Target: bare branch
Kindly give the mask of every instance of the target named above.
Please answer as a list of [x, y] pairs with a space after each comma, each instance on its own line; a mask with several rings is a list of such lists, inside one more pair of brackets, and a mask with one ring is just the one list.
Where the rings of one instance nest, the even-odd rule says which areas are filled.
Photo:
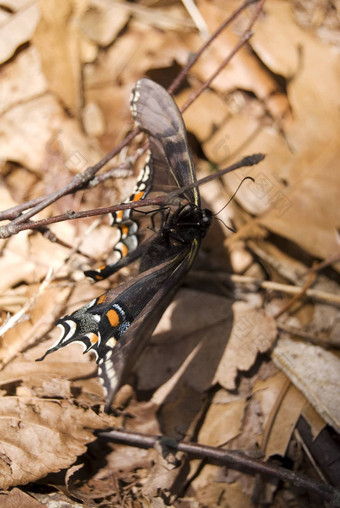
[[98, 432], [97, 435], [118, 443], [147, 449], [155, 447], [157, 443], [164, 447], [176, 452], [185, 452], [193, 458], [205, 459], [216, 464], [223, 465], [250, 474], [260, 474], [265, 476], [277, 478], [284, 482], [288, 482], [296, 487], [304, 489], [319, 496], [322, 500], [334, 502], [334, 506], [339, 506], [340, 490], [334, 488], [330, 486], [317, 483], [306, 477], [284, 468], [248, 457], [245, 453], [235, 450], [228, 450], [190, 442], [180, 442], [165, 436], [159, 436], [132, 432], [124, 430], [113, 429], [103, 432]]
[[104, 215], [122, 210], [138, 208], [148, 206], [163, 206], [172, 201], [178, 196], [189, 189], [198, 185], [202, 185], [225, 174], [240, 168], [254, 165], [263, 160], [264, 154], [253, 154], [255, 155], [245, 157], [239, 161], [224, 169], [218, 171], [194, 183], [181, 188], [167, 194], [166, 196], [162, 195], [154, 198], [150, 198], [132, 202], [123, 203], [107, 207], [77, 212], [69, 210], [64, 214], [37, 221], [29, 221], [25, 223], [16, 224], [14, 220], [10, 224], [0, 227], [0, 238], [6, 238], [23, 230], [30, 229], [36, 229], [45, 228], [49, 225], [54, 223], [100, 215]]

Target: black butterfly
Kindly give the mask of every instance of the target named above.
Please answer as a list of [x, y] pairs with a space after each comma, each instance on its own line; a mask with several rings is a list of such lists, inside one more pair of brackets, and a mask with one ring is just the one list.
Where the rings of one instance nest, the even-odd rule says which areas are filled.
[[[62, 337], [42, 357], [75, 341], [84, 345], [85, 352], [93, 351], [97, 354], [98, 373], [106, 393], [108, 410], [115, 394], [133, 363], [137, 359], [173, 296], [175, 291], [196, 257], [201, 241], [210, 226], [212, 214], [209, 210], [201, 209], [198, 186], [193, 186], [178, 196], [174, 205], [170, 203], [151, 214], [151, 225], [148, 238], [141, 238], [138, 228], [138, 214], [132, 208], [113, 214], [113, 223], [120, 228], [120, 238], [114, 249], [122, 257], [117, 263], [97, 270], [91, 270], [85, 273], [96, 281], [105, 278], [134, 259], [140, 259], [139, 274], [120, 286], [107, 292], [73, 313], [59, 320], [57, 324], [62, 328]], [[163, 87], [148, 79], [142, 79], [137, 82], [131, 97], [131, 110], [137, 124], [148, 136], [151, 156], [145, 165], [134, 190], [128, 201], [143, 199], [147, 194], [169, 192], [196, 182], [195, 170], [189, 151], [186, 132], [182, 117], [173, 99]], [[155, 226], [158, 219], [160, 226]]]

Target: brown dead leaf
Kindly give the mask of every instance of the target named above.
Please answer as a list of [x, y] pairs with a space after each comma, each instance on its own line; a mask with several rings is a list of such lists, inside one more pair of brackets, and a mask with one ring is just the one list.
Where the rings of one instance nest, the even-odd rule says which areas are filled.
[[[3, 274], [0, 281], [0, 290], [2, 294], [7, 290], [16, 285], [21, 281], [32, 282], [37, 279], [34, 272], [35, 268], [34, 261], [28, 262], [29, 252], [28, 238], [29, 234], [28, 232], [24, 232], [20, 235], [14, 236], [8, 240], [5, 247], [2, 252], [1, 267]], [[18, 266], [22, 267], [21, 271], [16, 270]]]
[[3, 508], [16, 508], [20, 507], [31, 508], [42, 508], [46, 505], [44, 505], [34, 498], [17, 488], [13, 488], [10, 492], [0, 492], [0, 503]]
[[[114, 506], [120, 506], [124, 503], [123, 499], [130, 499], [130, 488], [134, 490], [134, 498], [138, 500], [143, 497], [142, 492], [143, 487], [149, 480], [157, 466], [159, 452], [152, 449], [148, 450], [117, 444], [107, 446], [100, 439], [91, 445], [90, 453], [84, 457], [85, 461], [82, 467], [76, 466], [68, 470], [66, 482], [70, 494], [87, 503], [99, 505], [103, 498]], [[157, 407], [149, 402], [138, 402], [132, 399], [126, 408], [127, 417], [125, 428], [130, 431], [143, 432], [156, 435], [160, 434], [160, 429], [156, 417]], [[103, 455], [105, 451], [105, 464], [103, 464]]]
[[[40, 55], [43, 71], [47, 79], [50, 90], [55, 93], [62, 102], [74, 113], [79, 115], [80, 101], [80, 96], [79, 92], [81, 72], [79, 51], [80, 47], [79, 39], [80, 35], [78, 17], [81, 11], [81, 4], [67, 0], [46, 0], [40, 4], [40, 11], [41, 17], [33, 36], [33, 42]], [[63, 79], [59, 79], [62, 75]]]
[[[209, 160], [204, 162], [205, 171], [211, 171], [211, 162], [225, 166], [239, 156], [262, 151], [268, 156], [258, 167], [240, 171], [201, 188], [203, 203], [217, 213], [247, 174], [255, 177], [256, 183], [244, 182], [234, 201], [217, 218], [201, 249], [201, 264], [231, 271], [225, 237], [231, 235], [215, 225], [221, 218], [228, 226], [230, 217], [237, 230], [233, 262], [239, 273], [259, 279], [300, 284], [307, 267], [305, 257], [289, 247], [286, 238], [319, 258], [333, 254], [339, 222], [336, 198], [339, 127], [338, 108], [339, 72], [338, 55], [327, 43], [321, 42], [313, 24], [301, 28], [294, 19], [295, 3], [274, 0], [266, 3], [248, 44], [185, 114], [186, 123], [195, 137], [193, 151], [198, 157], [197, 139]], [[133, 126], [127, 100], [134, 82], [145, 74], [166, 86], [201, 45], [201, 37], [182, 4], [113, 3], [108, 0], [48, 0], [34, 5], [42, 19], [32, 39], [32, 10], [25, 0], [6, 0], [0, 15], [5, 38], [3, 52], [14, 56], [2, 68], [1, 173], [4, 184], [17, 202], [51, 192], [113, 148]], [[250, 285], [236, 283], [235, 296], [243, 301], [233, 305], [230, 299], [201, 291], [180, 291], [136, 369], [139, 393], [136, 401], [131, 391], [116, 400], [116, 407], [124, 408], [126, 429], [193, 439], [256, 453], [262, 440], [267, 453], [283, 453], [304, 399], [293, 387], [281, 399], [273, 362], [257, 362], [257, 353], [271, 348], [276, 331], [271, 315], [283, 302], [280, 294], [260, 289], [255, 281]], [[2, 466], [9, 475], [5, 480], [20, 483], [72, 464], [92, 437], [83, 418], [87, 411], [72, 408], [71, 399], [84, 408], [103, 403], [94, 360], [75, 345], [59, 351], [41, 363], [34, 362], [56, 338], [55, 331], [36, 347], [30, 347], [46, 335], [55, 317], [73, 311], [107, 289], [111, 281], [92, 288], [84, 282], [82, 272], [89, 260], [77, 253], [64, 265], [69, 250], [56, 247], [37, 234], [23, 235], [22, 241], [13, 238], [2, 243], [0, 264], [2, 279], [1, 318], [6, 319], [7, 310], [26, 320], [10, 330], [2, 342], [1, 357], [6, 365], [0, 373], [0, 389], [8, 415], [3, 420], [15, 450], [6, 447]], [[158, 452], [104, 443], [97, 440], [84, 458], [84, 467], [76, 466], [67, 473], [68, 494], [96, 504], [164, 506], [164, 499], [183, 508], [189, 505], [250, 507], [255, 482], [248, 475], [196, 462], [187, 476], [187, 460], [178, 469], [161, 457]], [[288, 346], [282, 364], [292, 369], [291, 380], [314, 396], [331, 423], [337, 415], [329, 390], [319, 391], [330, 380], [336, 386], [334, 354], [326, 358], [313, 348], [314, 366], [324, 378], [311, 384], [312, 371], [299, 371], [299, 352]], [[214, 43], [188, 75], [177, 97], [181, 103], [207, 79], [233, 47], [257, 6], [252, 5]], [[100, 226], [83, 240], [87, 228], [83, 222], [51, 227], [60, 238], [94, 258], [104, 258], [115, 239], [112, 230], [100, 219]], [[132, 179], [108, 183], [51, 205], [41, 216], [114, 203], [127, 196]], [[308, 326], [308, 332], [324, 335], [337, 333], [335, 310], [310, 300], [294, 317], [295, 326]], [[216, 28], [240, 3], [202, 0], [197, 4], [211, 31]], [[58, 283], [35, 300], [38, 285], [51, 265], [58, 273]], [[19, 10], [28, 12], [27, 26], [17, 25], [22, 33], [6, 32], [6, 17], [18, 21]], [[211, 402], [209, 389], [216, 381], [223, 385]], [[314, 413], [310, 416], [315, 434], [323, 423]], [[193, 271], [184, 283], [204, 284]], [[9, 193], [4, 195], [4, 207], [14, 204]], [[33, 468], [29, 468], [27, 450], [33, 454]], [[338, 288], [336, 279], [327, 290], [335, 293]], [[125, 267], [113, 284], [130, 272]], [[124, 151], [111, 165], [125, 161]], [[216, 275], [208, 276], [210, 292]], [[141, 402], [155, 389], [150, 402]], [[11, 453], [19, 457], [16, 470]], [[289, 502], [303, 505], [294, 496]], [[88, 428], [101, 426], [91, 421]], [[321, 279], [316, 274], [315, 288]]]
[[[13, 390], [24, 389], [33, 396], [50, 398], [55, 397], [67, 399], [71, 399], [71, 386], [76, 385], [70, 381], [86, 379], [91, 376], [96, 376], [97, 368], [95, 363], [89, 361], [89, 358], [79, 354], [79, 348], [71, 347], [67, 354], [59, 355], [59, 359], [52, 361], [48, 359], [43, 362], [37, 362], [35, 361], [43, 351], [42, 347], [31, 349], [29, 356], [27, 353], [7, 365], [0, 373], [0, 387], [6, 387], [8, 394], [13, 393]], [[97, 394], [100, 400], [102, 399], [102, 391], [96, 379], [96, 382], [98, 387]]]
[[276, 233], [291, 240], [311, 254], [319, 258], [326, 259], [336, 252], [339, 248], [338, 231], [340, 227], [340, 213], [338, 203], [338, 191], [340, 184], [339, 173], [337, 167], [339, 156], [331, 150], [333, 160], [325, 161], [320, 161], [320, 165], [309, 168], [300, 182], [280, 195], [274, 207], [260, 219], [260, 223]]
[[312, 434], [313, 440], [317, 438], [320, 432], [325, 428], [326, 424], [325, 420], [317, 413], [311, 404], [306, 403], [303, 409], [302, 414], [303, 417], [309, 425], [311, 434]]
[[[206, 90], [203, 95], [186, 110], [184, 114], [184, 119], [187, 130], [195, 135], [199, 140], [203, 142], [210, 137], [217, 125], [225, 124], [230, 114], [230, 110], [225, 102], [217, 94], [210, 90]], [[189, 98], [193, 90], [185, 90], [175, 96], [177, 105], [181, 107]]]
[[214, 403], [213, 400], [208, 410], [198, 436], [198, 442], [212, 446], [222, 446], [235, 437], [241, 432], [242, 423], [246, 401], [243, 398], [238, 400], [231, 401], [228, 403]]
[[[265, 432], [261, 443], [261, 447], [266, 453], [265, 460], [271, 456], [276, 454], [284, 456], [293, 431], [304, 407], [306, 404], [306, 398], [289, 382], [284, 374], [280, 373], [264, 381], [259, 380], [254, 384], [255, 397], [261, 401], [261, 408], [264, 415], [264, 424]], [[272, 400], [268, 408], [268, 398]]]
[[[336, 169], [338, 164], [338, 143], [340, 127], [340, 121], [338, 113], [339, 96], [338, 91], [339, 61], [336, 54], [307, 31], [303, 29], [293, 22], [291, 7], [288, 3], [272, 1], [266, 5], [268, 19], [272, 20], [264, 31], [270, 30], [270, 34], [259, 31], [257, 37], [257, 48], [260, 54], [268, 54], [268, 47], [266, 35], [271, 38], [273, 48], [285, 48], [288, 55], [296, 52], [296, 47], [301, 46], [301, 62], [290, 84], [288, 94], [294, 115], [294, 119], [286, 133], [294, 153], [288, 166], [289, 170], [287, 174], [291, 187], [283, 191], [278, 200], [261, 220], [262, 224], [279, 234], [292, 240], [313, 255], [324, 258], [333, 253], [338, 246], [336, 231], [340, 225], [340, 218], [336, 190], [339, 186], [339, 173]], [[276, 65], [281, 63], [277, 49], [273, 49]], [[278, 206], [280, 201], [286, 203], [286, 207]], [[285, 42], [281, 43], [284, 35]]]
[[220, 481], [218, 475], [217, 468], [211, 465], [205, 465], [198, 478], [195, 478], [192, 484], [195, 494], [195, 499], [198, 499], [205, 506], [223, 506], [235, 508], [255, 508], [249, 496], [245, 493], [240, 484], [236, 482], [228, 484]]
[[215, 376], [214, 381], [219, 383], [227, 389], [234, 389], [236, 385], [236, 378], [238, 371], [247, 371], [254, 363], [258, 354], [267, 351], [272, 345], [276, 337], [276, 326], [273, 318], [265, 314], [262, 309], [253, 309], [248, 305], [241, 302], [236, 302], [233, 306], [234, 322], [230, 337], [219, 365]]
[[163, 387], [154, 397], [154, 401], [158, 403], [179, 380], [201, 393], [210, 387], [214, 375], [227, 341], [232, 322], [231, 301], [226, 298], [203, 292], [181, 289], [175, 299], [166, 310], [142, 359], [138, 366], [139, 387], [144, 390], [154, 388], [169, 380], [168, 384]]
[[14, 485], [24, 484], [38, 480], [50, 472], [56, 472], [71, 465], [79, 455], [86, 451], [86, 445], [93, 441], [94, 437], [88, 429], [103, 428], [113, 423], [113, 417], [99, 416], [92, 411], [78, 408], [66, 401], [52, 401], [13, 397], [8, 396], [1, 399], [0, 411], [1, 419], [1, 444], [0, 485], [1, 489], [6, 489]]
[[[48, 282], [45, 288], [38, 285], [30, 285], [27, 289], [25, 306], [19, 311], [18, 316], [12, 316], [13, 324], [8, 327], [4, 322], [3, 327], [9, 328], [1, 342], [0, 355], [0, 361], [3, 366], [17, 354], [35, 341], [37, 337], [42, 336], [48, 331], [55, 320], [64, 299], [69, 292], [68, 288], [63, 289], [52, 286], [48, 287]], [[21, 313], [24, 309], [25, 314]]]
[[291, 159], [291, 154], [286, 142], [276, 130], [262, 123], [260, 115], [251, 113], [250, 108], [247, 104], [224, 121], [208, 140], [203, 145], [205, 153], [210, 160], [217, 163], [221, 167], [227, 167], [230, 161], [238, 158], [246, 153], [266, 153], [266, 158], [259, 165], [251, 168], [244, 168], [223, 177], [223, 181], [232, 195], [241, 184], [243, 178], [250, 176], [255, 179], [255, 183], [248, 181], [243, 184], [237, 194], [236, 199], [241, 203], [242, 207], [250, 213], [256, 215], [262, 214], [269, 209], [273, 209], [273, 213], [282, 214], [290, 206], [290, 201], [283, 194], [286, 190], [284, 182], [287, 177], [287, 165]]

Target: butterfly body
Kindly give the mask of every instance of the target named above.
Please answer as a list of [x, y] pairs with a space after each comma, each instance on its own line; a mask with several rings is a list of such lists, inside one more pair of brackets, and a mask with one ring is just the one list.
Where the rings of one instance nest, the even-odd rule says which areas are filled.
[[[131, 209], [113, 215], [113, 223], [120, 228], [120, 238], [115, 247], [121, 259], [115, 264], [85, 273], [97, 281], [105, 278], [133, 260], [139, 259], [139, 273], [129, 281], [105, 293], [80, 309], [58, 321], [62, 333], [60, 339], [47, 351], [45, 355], [74, 342], [82, 343], [85, 352], [92, 351], [97, 355], [99, 377], [106, 393], [108, 409], [118, 388], [124, 381], [132, 365], [140, 354], [185, 274], [190, 268], [197, 254], [201, 240], [205, 235], [211, 223], [211, 211], [201, 209], [198, 187], [193, 186], [176, 198], [176, 203], [170, 202], [151, 213], [150, 225], [147, 229], [148, 236], [145, 241], [140, 242], [138, 214]], [[137, 82], [131, 98], [131, 109], [136, 122], [148, 135], [151, 155], [144, 167], [129, 201], [141, 200], [149, 193], [164, 194], [196, 182], [196, 177], [187, 142], [185, 127], [180, 113], [172, 97], [159, 85], [148, 79], [143, 79]]]

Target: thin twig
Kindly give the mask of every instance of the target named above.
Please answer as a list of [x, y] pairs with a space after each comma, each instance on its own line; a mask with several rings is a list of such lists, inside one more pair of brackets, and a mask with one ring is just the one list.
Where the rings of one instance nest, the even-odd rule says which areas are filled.
[[27, 312], [33, 307], [37, 300], [40, 296], [48, 287], [52, 278], [53, 272], [50, 268], [45, 278], [40, 285], [37, 292], [30, 298], [28, 299], [19, 311], [8, 319], [4, 323], [0, 328], [0, 337], [4, 335], [7, 331], [14, 327], [17, 323], [21, 321]]
[[288, 333], [291, 335], [299, 337], [305, 341], [317, 346], [321, 347], [325, 349], [340, 349], [340, 343], [333, 342], [331, 341], [327, 341], [321, 337], [316, 336], [297, 327], [289, 325], [285, 323], [279, 322], [277, 325], [278, 330]]
[[[258, 289], [265, 289], [271, 291], [275, 291], [295, 295], [301, 295], [302, 287], [279, 283], [272, 281], [262, 281], [253, 277], [235, 274], [215, 272], [209, 273], [200, 271], [193, 272], [201, 278], [214, 278], [223, 281], [230, 281], [236, 284], [244, 284], [253, 285]], [[302, 294], [307, 297], [313, 299], [326, 302], [331, 304], [340, 305], [340, 295], [309, 288]]]
[[48, 195], [43, 201], [36, 205], [27, 212], [13, 220], [11, 224], [8, 226], [9, 230], [11, 225], [23, 223], [45, 208], [65, 195], [85, 187], [88, 183], [103, 166], [119, 153], [121, 149], [127, 145], [138, 133], [138, 129], [136, 129], [128, 135], [118, 146], [106, 155], [103, 159], [93, 166], [89, 167], [82, 173], [75, 175], [70, 182], [61, 189]]
[[182, 0], [182, 2], [187, 11], [192, 19], [195, 25], [203, 38], [206, 39], [209, 37], [209, 30], [207, 25], [199, 10], [193, 0]]
[[331, 265], [339, 262], [340, 260], [340, 251], [337, 251], [337, 252], [328, 258], [312, 267], [307, 273], [310, 272], [318, 272]]
[[253, 154], [255, 155], [245, 157], [239, 161], [224, 169], [218, 171], [198, 181], [176, 190], [166, 195], [162, 195], [154, 198], [150, 198], [133, 202], [123, 203], [107, 207], [76, 212], [70, 210], [63, 214], [57, 216], [51, 217], [37, 221], [29, 221], [26, 223], [15, 224], [14, 221], [7, 225], [0, 227], [0, 238], [6, 238], [23, 230], [41, 228], [54, 223], [71, 220], [112, 213], [121, 210], [138, 208], [148, 206], [163, 206], [172, 201], [177, 197], [186, 191], [198, 185], [202, 185], [225, 174], [240, 168], [254, 165], [263, 160], [264, 155], [260, 154]]
[[186, 453], [194, 458], [206, 459], [218, 464], [250, 474], [255, 474], [259, 473], [266, 476], [277, 478], [285, 482], [288, 482], [296, 487], [301, 488], [318, 495], [322, 500], [334, 502], [334, 506], [340, 506], [340, 490], [334, 488], [330, 486], [317, 483], [306, 477], [284, 468], [271, 464], [258, 461], [249, 457], [240, 451], [223, 449], [205, 445], [189, 442], [177, 442], [176, 440], [161, 436], [131, 432], [118, 429], [111, 429], [113, 430], [102, 432], [98, 432], [97, 435], [108, 439], [115, 442], [147, 449], [155, 447], [157, 443], [173, 451]]
[[276, 319], [280, 317], [282, 315], [298, 301], [300, 301], [302, 297], [307, 291], [310, 287], [313, 282], [315, 277], [315, 273], [310, 273], [307, 279], [302, 288], [300, 288], [300, 292], [296, 294], [286, 303], [282, 306], [280, 310], [275, 313], [273, 317]]
[[[248, 0], [235, 11], [231, 15], [227, 20], [225, 20], [206, 42], [182, 70], [177, 77], [172, 83], [170, 87], [168, 88], [168, 92], [172, 94], [180, 85], [184, 78], [188, 73], [193, 66], [204, 52], [212, 43], [226, 27], [234, 21], [238, 17], [240, 13], [244, 10], [250, 5], [259, 1], [257, 0]], [[261, 0], [261, 10], [263, 5], [263, 0]]]
[[253, 34], [251, 29], [261, 12], [264, 2], [264, 0], [260, 0], [257, 8], [249, 23], [247, 28], [242, 35], [240, 39], [236, 45], [226, 58], [220, 64], [215, 72], [204, 83], [200, 88], [190, 95], [188, 99], [182, 107], [181, 110], [182, 113], [195, 101], [197, 97], [203, 93], [203, 91], [207, 89], [223, 69], [225, 67], [229, 64], [231, 60], [237, 53], [249, 40]]

